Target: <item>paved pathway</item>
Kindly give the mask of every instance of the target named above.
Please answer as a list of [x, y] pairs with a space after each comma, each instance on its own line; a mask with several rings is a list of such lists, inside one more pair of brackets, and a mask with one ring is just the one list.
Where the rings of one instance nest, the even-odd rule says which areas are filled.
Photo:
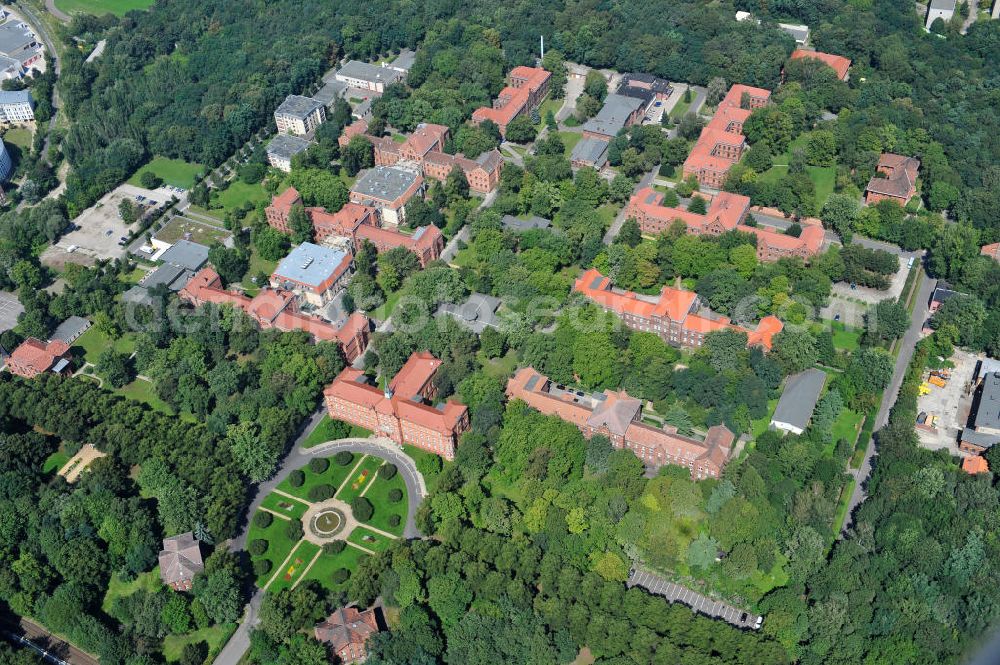
[[72, 19], [68, 14], [58, 9], [54, 0], [45, 0], [45, 4], [47, 11], [61, 21], [68, 22]]
[[[916, 343], [920, 340], [922, 327], [928, 315], [927, 304], [936, 280], [928, 279], [921, 270], [913, 289], [916, 302], [911, 319], [910, 326], [902, 339], [892, 379], [885, 391], [875, 422], [876, 440], [878, 430], [885, 426], [890, 411], [896, 400], [897, 395], [913, 354]], [[850, 471], [855, 479], [855, 485], [848, 506], [847, 514], [839, 538], [846, 534], [853, 521], [853, 512], [867, 498], [867, 484], [873, 464], [873, 457], [877, 454], [875, 442], [871, 440], [868, 444], [864, 459], [859, 469]]]
[[[605, 235], [603, 241], [605, 245], [611, 245], [620, 230], [626, 218], [627, 201], [621, 209]], [[633, 190], [633, 193], [639, 189], [650, 186], [658, 172], [659, 166], [657, 163], [651, 171], [643, 175], [639, 182]]]
[[656, 595], [662, 596], [672, 603], [679, 602], [691, 608], [693, 612], [701, 613], [712, 618], [723, 620], [739, 628], [754, 629], [758, 620], [762, 617], [706, 596], [670, 581], [640, 566], [636, 565], [631, 572], [626, 585], [630, 587], [639, 586]]
[[[307, 449], [300, 446], [327, 413], [322, 405], [311, 417], [288, 454], [284, 459], [280, 468], [272, 478], [259, 485], [247, 511], [244, 524], [240, 534], [230, 542], [229, 549], [234, 552], [245, 549], [250, 520], [264, 499], [294, 470], [303, 467], [312, 457], [329, 457], [342, 450], [378, 456], [396, 465], [406, 485], [409, 503], [404, 538], [411, 539], [420, 536], [415, 524], [415, 516], [418, 505], [427, 492], [423, 479], [412, 459], [395, 446], [380, 439], [346, 439], [329, 442]], [[258, 615], [264, 595], [263, 589], [256, 589], [245, 609], [243, 617], [237, 629], [215, 660], [214, 665], [237, 665], [250, 646], [249, 631], [259, 620]]]

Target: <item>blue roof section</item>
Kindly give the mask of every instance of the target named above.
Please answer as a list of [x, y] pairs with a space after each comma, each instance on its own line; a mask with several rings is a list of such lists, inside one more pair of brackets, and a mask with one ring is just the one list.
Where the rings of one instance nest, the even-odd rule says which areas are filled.
[[303, 243], [292, 250], [279, 264], [274, 273], [278, 279], [287, 279], [311, 286], [318, 286], [331, 276], [347, 255], [346, 252], [308, 243]]
[[0, 105], [4, 105], [20, 103], [25, 103], [34, 104], [33, 99], [29, 90], [25, 89], [26, 90], [10, 91], [0, 91]]

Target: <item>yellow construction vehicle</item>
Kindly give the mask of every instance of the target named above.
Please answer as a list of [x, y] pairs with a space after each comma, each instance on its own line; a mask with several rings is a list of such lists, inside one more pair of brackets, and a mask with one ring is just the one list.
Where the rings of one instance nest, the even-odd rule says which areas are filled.
[[932, 376], [928, 379], [929, 383], [930, 383], [939, 387], [944, 387], [948, 384], [946, 380], [938, 376]]
[[924, 382], [919, 387], [919, 395], [926, 395], [931, 392], [931, 388], [928, 383]]

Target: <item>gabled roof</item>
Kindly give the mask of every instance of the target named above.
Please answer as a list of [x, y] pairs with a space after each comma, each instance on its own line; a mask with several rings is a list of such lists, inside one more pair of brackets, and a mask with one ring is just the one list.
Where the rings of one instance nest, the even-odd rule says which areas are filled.
[[962, 470], [971, 475], [990, 472], [989, 465], [986, 459], [978, 455], [972, 455], [964, 458], [962, 462]]
[[370, 609], [360, 612], [354, 607], [339, 608], [321, 623], [315, 626], [314, 633], [317, 640], [331, 645], [338, 655], [345, 649], [349, 649], [352, 653], [352, 657], [357, 658], [365, 653], [365, 644], [370, 637], [379, 631], [378, 624], [374, 611]]
[[771, 419], [771, 423], [783, 423], [804, 430], [809, 422], [826, 380], [826, 374], [820, 370], [813, 368], [787, 377], [784, 389]]
[[806, 58], [818, 60], [826, 64], [834, 70], [840, 80], [844, 80], [847, 76], [851, 64], [851, 60], [842, 56], [821, 52], [802, 49], [796, 49], [791, 56], [792, 60]]
[[55, 365], [60, 358], [69, 352], [69, 345], [60, 340], [53, 340], [46, 343], [34, 337], [28, 337], [10, 354], [10, 362], [20, 367], [28, 368], [36, 373], [46, 372]]

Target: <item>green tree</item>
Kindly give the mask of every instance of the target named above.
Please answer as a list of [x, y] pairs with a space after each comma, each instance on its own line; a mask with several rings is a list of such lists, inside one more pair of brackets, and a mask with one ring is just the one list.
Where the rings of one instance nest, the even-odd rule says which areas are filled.
[[528, 143], [534, 140], [537, 132], [529, 116], [522, 114], [508, 124], [505, 135], [506, 140], [518, 143]]
[[262, 482], [273, 473], [277, 463], [278, 453], [260, 441], [258, 425], [253, 422], [242, 422], [237, 424], [230, 425], [227, 431], [227, 440], [232, 454], [243, 474], [254, 483]]
[[150, 189], [156, 189], [163, 184], [163, 180], [152, 171], [147, 170], [142, 173], [140, 177], [140, 183], [143, 188]]
[[302, 205], [293, 205], [289, 213], [288, 224], [291, 231], [291, 239], [292, 243], [297, 245], [306, 242], [312, 242], [314, 239], [314, 229], [311, 218], [305, 211]]
[[341, 163], [344, 170], [348, 176], [352, 177], [356, 175], [362, 170], [366, 168], [370, 168], [374, 166], [374, 150], [370, 141], [362, 135], [356, 135], [350, 139], [349, 143], [344, 149], [341, 155]]
[[448, 198], [449, 203], [453, 203], [460, 200], [469, 198], [469, 185], [464, 173], [461, 168], [455, 165], [448, 175], [444, 186], [444, 190]]
[[632, 217], [628, 217], [624, 222], [617, 236], [615, 237], [614, 242], [618, 244], [622, 244], [632, 248], [637, 246], [642, 242], [641, 232], [637, 220]]
[[806, 331], [785, 328], [773, 337], [773, 350], [771, 356], [781, 367], [784, 374], [793, 374], [813, 366], [817, 360], [818, 354], [813, 337]]
[[135, 373], [131, 363], [128, 354], [118, 353], [114, 348], [109, 346], [101, 352], [95, 369], [96, 373], [111, 384], [115, 388], [121, 388], [135, 380]]

